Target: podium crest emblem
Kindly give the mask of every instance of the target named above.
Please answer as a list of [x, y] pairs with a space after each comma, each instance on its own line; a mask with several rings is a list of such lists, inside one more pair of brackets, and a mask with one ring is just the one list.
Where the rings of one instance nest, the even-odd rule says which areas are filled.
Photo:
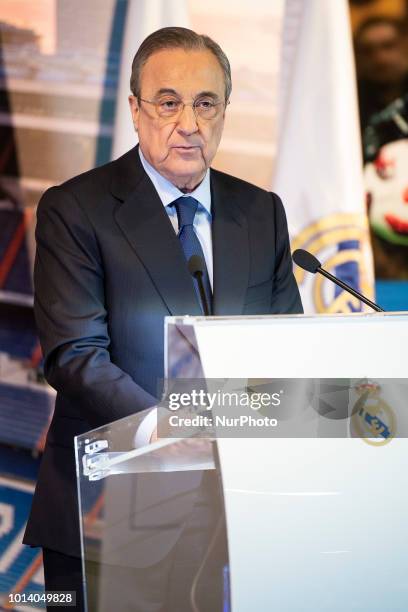
[[381, 396], [381, 385], [374, 381], [365, 379], [358, 382], [354, 387], [357, 394], [358, 398], [353, 408], [350, 424], [350, 429], [352, 437], [359, 437], [369, 444], [375, 446], [382, 446], [390, 442], [396, 434], [396, 418], [394, 412], [387, 402]]

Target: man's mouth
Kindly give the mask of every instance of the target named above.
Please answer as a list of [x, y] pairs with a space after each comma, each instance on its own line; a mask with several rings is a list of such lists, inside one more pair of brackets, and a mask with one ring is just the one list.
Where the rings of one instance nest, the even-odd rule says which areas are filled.
[[199, 145], [176, 145], [172, 147], [180, 150], [186, 150], [186, 151], [195, 149], [199, 148]]

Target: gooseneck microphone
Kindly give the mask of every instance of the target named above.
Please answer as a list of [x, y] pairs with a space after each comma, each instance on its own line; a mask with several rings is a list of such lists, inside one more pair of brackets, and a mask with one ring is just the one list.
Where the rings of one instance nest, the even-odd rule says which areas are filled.
[[203, 310], [205, 316], [209, 316], [210, 312], [207, 298], [204, 287], [203, 278], [205, 267], [202, 257], [198, 255], [192, 255], [188, 261], [188, 269], [191, 275], [197, 280], [199, 291], [201, 301]]
[[313, 255], [307, 251], [302, 249], [298, 249], [293, 252], [292, 258], [297, 265], [308, 272], [314, 273], [318, 272], [355, 297], [378, 312], [385, 312], [382, 308], [370, 300], [352, 287], [341, 280], [334, 276], [322, 267], [318, 259]]

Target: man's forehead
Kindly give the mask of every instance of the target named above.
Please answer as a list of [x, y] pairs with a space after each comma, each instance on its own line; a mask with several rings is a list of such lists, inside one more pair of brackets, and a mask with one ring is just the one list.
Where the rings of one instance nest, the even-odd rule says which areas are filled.
[[199, 91], [210, 91], [222, 95], [224, 87], [224, 75], [218, 60], [211, 51], [205, 49], [201, 50], [186, 50], [177, 48], [158, 50], [149, 57], [141, 72], [141, 87], [147, 87], [152, 92], [156, 93], [160, 90], [173, 90], [181, 94], [184, 89], [194, 89], [196, 94]]

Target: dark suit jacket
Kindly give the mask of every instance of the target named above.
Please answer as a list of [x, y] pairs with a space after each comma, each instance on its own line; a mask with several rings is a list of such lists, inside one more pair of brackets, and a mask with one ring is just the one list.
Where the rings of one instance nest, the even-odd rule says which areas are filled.
[[[57, 391], [55, 413], [49, 430], [24, 543], [46, 547], [76, 556], [80, 556], [73, 439], [77, 435], [154, 405], [159, 394], [158, 381], [163, 375], [164, 316], [201, 313], [181, 246], [156, 191], [141, 164], [136, 146], [116, 161], [92, 170], [48, 190], [41, 199], [37, 213], [35, 281], [35, 313], [45, 360], [45, 377]], [[211, 181], [213, 221], [212, 226], [214, 266], [213, 315], [234, 315], [302, 312], [302, 306], [293, 274], [285, 213], [279, 197], [234, 177], [212, 170]]]

